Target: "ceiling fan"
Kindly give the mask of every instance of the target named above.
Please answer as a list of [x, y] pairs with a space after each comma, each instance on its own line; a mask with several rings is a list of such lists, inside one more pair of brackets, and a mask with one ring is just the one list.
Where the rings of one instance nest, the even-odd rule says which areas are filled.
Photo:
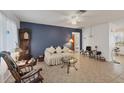
[[73, 14], [71, 15], [69, 21], [70, 21], [72, 25], [76, 25], [80, 23], [81, 22], [81, 18], [82, 14], [83, 14], [87, 11], [85, 10], [79, 10], [77, 11]]
[[75, 28], [82, 28], [84, 25], [81, 24], [84, 22], [83, 17], [88, 17], [84, 15], [86, 14], [84, 13], [88, 12], [85, 10], [69, 10], [69, 11], [65, 13], [65, 14], [61, 16], [61, 19], [57, 22], [62, 22], [60, 23], [65, 24], [69, 26], [73, 26]]

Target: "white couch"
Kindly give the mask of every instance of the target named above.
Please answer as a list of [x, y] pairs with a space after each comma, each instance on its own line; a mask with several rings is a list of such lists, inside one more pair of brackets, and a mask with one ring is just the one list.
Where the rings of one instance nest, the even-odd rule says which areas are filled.
[[51, 65], [57, 65], [62, 63], [62, 59], [61, 61], [62, 57], [67, 57], [74, 56], [73, 52], [69, 49], [65, 47], [62, 49], [60, 49], [62, 48], [58, 46], [56, 49], [52, 47], [48, 48], [46, 48], [45, 53], [45, 55], [44, 60], [46, 64]]

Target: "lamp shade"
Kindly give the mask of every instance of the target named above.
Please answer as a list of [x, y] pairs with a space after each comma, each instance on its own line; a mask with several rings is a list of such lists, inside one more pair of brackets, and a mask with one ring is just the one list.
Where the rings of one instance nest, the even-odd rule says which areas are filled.
[[70, 39], [69, 42], [73, 43], [73, 39]]

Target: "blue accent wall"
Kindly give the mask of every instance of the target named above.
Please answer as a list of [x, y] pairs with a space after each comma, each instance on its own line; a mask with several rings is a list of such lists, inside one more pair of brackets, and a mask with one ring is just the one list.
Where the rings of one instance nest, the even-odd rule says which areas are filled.
[[82, 30], [80, 29], [67, 28], [65, 27], [54, 26], [42, 24], [38, 24], [26, 22], [21, 22], [20, 24], [20, 28], [28, 28], [32, 30], [31, 41], [31, 52], [32, 56], [36, 57], [42, 54], [44, 54], [44, 50], [48, 47], [52, 46], [56, 47], [58, 46], [62, 46], [71, 38], [72, 32], [80, 32], [80, 46], [82, 50]]

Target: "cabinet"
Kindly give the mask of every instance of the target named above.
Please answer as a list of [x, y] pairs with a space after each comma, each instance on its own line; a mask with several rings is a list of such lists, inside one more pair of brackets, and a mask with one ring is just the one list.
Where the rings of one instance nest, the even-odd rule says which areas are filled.
[[22, 50], [22, 52], [20, 54], [19, 60], [29, 60], [31, 57], [31, 30], [26, 28], [22, 29], [19, 29], [19, 45]]

